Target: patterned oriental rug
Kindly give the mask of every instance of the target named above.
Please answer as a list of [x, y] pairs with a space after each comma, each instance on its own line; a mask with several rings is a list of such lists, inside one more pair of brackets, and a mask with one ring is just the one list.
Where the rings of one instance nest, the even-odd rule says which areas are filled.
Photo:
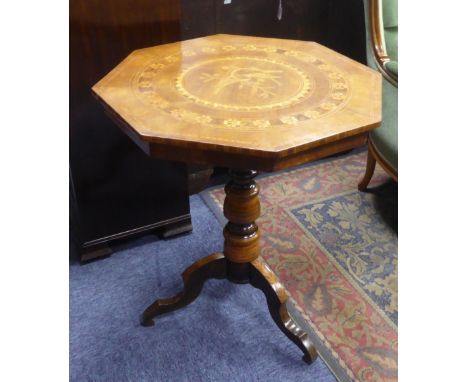
[[[272, 175], [257, 177], [260, 188], [262, 212], [257, 222], [261, 231], [261, 255], [285, 286], [290, 297], [291, 306], [297, 320], [305, 326], [322, 358], [328, 365], [339, 381], [397, 381], [397, 186], [378, 165], [370, 186], [372, 191], [364, 193], [357, 191], [357, 182], [364, 175], [367, 151], [361, 151]], [[222, 223], [227, 222], [221, 213], [224, 196], [223, 187], [215, 187], [204, 192], [202, 197]]]

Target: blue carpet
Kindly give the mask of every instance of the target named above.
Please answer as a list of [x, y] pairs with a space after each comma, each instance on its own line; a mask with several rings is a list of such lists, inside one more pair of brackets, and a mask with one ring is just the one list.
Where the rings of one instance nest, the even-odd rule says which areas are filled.
[[224, 280], [211, 280], [206, 283], [201, 294], [196, 301], [184, 309], [158, 317], [154, 327], [145, 328], [139, 325], [139, 315], [156, 297], [169, 297], [180, 290], [182, 283], [179, 273], [195, 260], [222, 249], [222, 229], [214, 216], [197, 195], [190, 199], [194, 230], [191, 234], [168, 240], [159, 240], [151, 235], [117, 247], [112, 257], [84, 265], [70, 264], [70, 381], [133, 381], [315, 381], [320, 382], [337, 381], [320, 358], [312, 365], [307, 365], [301, 360], [302, 352], [282, 334], [271, 319], [262, 292], [248, 285], [236, 285]]

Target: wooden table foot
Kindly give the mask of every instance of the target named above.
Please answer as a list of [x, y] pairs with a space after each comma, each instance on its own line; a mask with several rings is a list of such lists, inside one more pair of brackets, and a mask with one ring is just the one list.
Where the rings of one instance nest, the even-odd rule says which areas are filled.
[[303, 353], [303, 360], [310, 365], [317, 357], [317, 352], [309, 338], [307, 333], [297, 324], [288, 311], [287, 304], [288, 296], [283, 286], [265, 262], [259, 258], [250, 263], [250, 284], [261, 290], [265, 295], [271, 316], [278, 327], [286, 336], [300, 348]]
[[[284, 288], [270, 268], [259, 258], [247, 264], [247, 282], [259, 289], [265, 294], [271, 317], [282, 332], [304, 352], [303, 360], [307, 363], [312, 363], [317, 357], [317, 353], [307, 334], [294, 320], [288, 311], [287, 304], [288, 297]], [[153, 326], [155, 317], [187, 306], [197, 298], [201, 291], [206, 280], [213, 278], [222, 279], [227, 278], [227, 270], [236, 268], [229, 267], [236, 264], [231, 263], [220, 253], [216, 253], [199, 260], [185, 270], [182, 275], [184, 282], [184, 289], [172, 298], [158, 299], [144, 311], [141, 321], [143, 326]]]
[[142, 326], [154, 326], [153, 318], [159, 315], [173, 311], [187, 306], [197, 298], [201, 291], [205, 281], [212, 278], [223, 279], [226, 277], [226, 260], [223, 254], [216, 253], [198, 260], [183, 272], [182, 276], [184, 283], [184, 287], [182, 291], [173, 297], [165, 299], [159, 299], [153, 302], [143, 313], [141, 319]]

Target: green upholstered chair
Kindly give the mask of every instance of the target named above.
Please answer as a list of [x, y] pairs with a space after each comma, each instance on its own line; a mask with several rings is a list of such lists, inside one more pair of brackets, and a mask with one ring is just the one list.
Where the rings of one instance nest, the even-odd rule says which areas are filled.
[[367, 62], [369, 66], [381, 72], [383, 77], [382, 122], [381, 127], [371, 131], [368, 138], [368, 152], [366, 172], [358, 187], [362, 192], [366, 189], [373, 174], [377, 161], [394, 180], [398, 181], [398, 11], [397, 0], [364, 0], [367, 42]]

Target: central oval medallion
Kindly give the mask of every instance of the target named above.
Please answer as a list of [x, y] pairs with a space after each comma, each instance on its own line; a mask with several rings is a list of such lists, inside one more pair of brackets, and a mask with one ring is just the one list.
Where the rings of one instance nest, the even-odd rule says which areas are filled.
[[184, 96], [197, 103], [217, 109], [222, 109], [244, 111], [277, 108], [285, 107], [301, 99], [312, 91], [313, 84], [307, 75], [299, 69], [291, 65], [271, 59], [239, 56], [240, 57], [227, 57], [203, 61], [187, 68], [177, 78], [176, 87]]

